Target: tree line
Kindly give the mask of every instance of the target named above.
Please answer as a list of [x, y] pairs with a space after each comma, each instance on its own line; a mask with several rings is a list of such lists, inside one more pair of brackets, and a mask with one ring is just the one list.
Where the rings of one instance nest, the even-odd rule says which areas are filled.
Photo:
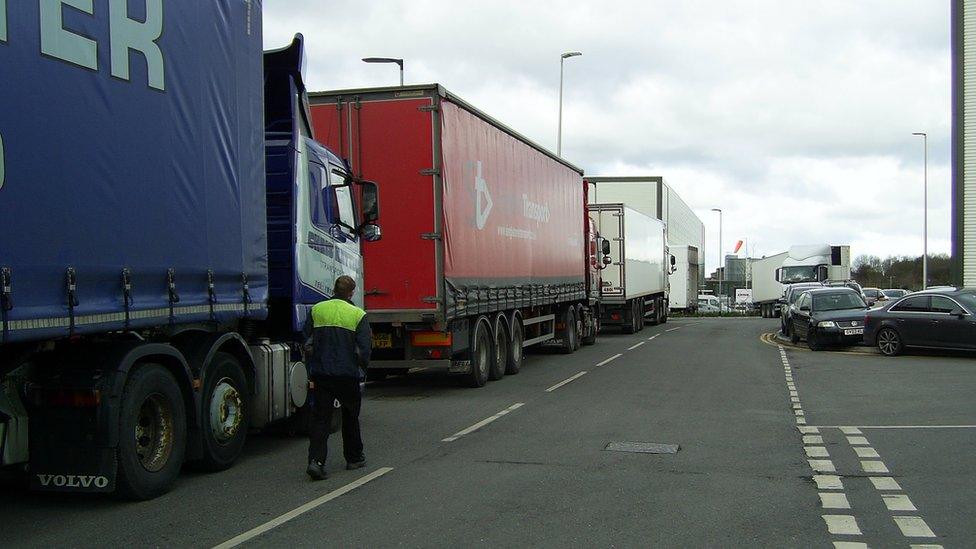
[[[893, 256], [883, 259], [877, 256], [867, 255], [860, 255], [855, 258], [852, 267], [852, 278], [864, 287], [899, 288], [914, 291], [922, 289], [922, 257], [898, 256]], [[946, 254], [936, 254], [928, 256], [928, 286], [950, 285], [950, 257]]]

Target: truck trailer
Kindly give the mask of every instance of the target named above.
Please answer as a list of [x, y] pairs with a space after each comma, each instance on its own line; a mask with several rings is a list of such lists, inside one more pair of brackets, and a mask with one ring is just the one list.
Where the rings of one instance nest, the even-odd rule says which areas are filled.
[[829, 245], [794, 245], [786, 252], [763, 258], [750, 260], [753, 284], [753, 306], [758, 306], [763, 318], [779, 318], [783, 295], [786, 286], [793, 283], [822, 282], [829, 280], [849, 280], [851, 276], [850, 257], [850, 247], [846, 245], [835, 246]]
[[[676, 268], [670, 276], [671, 291], [669, 300], [671, 310], [691, 310], [697, 307], [697, 292], [704, 280], [704, 225], [702, 221], [662, 176], [585, 176], [589, 186], [589, 199], [591, 203], [622, 203], [640, 212], [665, 222], [667, 231], [667, 243], [677, 260]], [[689, 250], [687, 265], [684, 260], [683, 247]], [[688, 278], [690, 273], [697, 278], [693, 281]]]
[[185, 461], [211, 471], [229, 467], [241, 452], [248, 430], [288, 419], [304, 407], [308, 388], [302, 332], [311, 305], [329, 297], [335, 276], [345, 274], [362, 281], [359, 241], [378, 239], [376, 184], [355, 180], [340, 158], [313, 140], [303, 81], [304, 51], [300, 34], [288, 48], [263, 54], [260, 0], [200, 2], [148, 2], [140, 13], [126, 13], [126, 2], [111, 2], [108, 12], [62, 18], [62, 2], [8, 2], [0, 58], [7, 84], [0, 87], [3, 181], [0, 196], [0, 451], [3, 466], [23, 466], [33, 489], [80, 492], [113, 492], [132, 499], [152, 498], [170, 489]]
[[609, 244], [609, 263], [604, 262], [605, 269], [602, 273], [600, 320], [602, 326], [612, 325], [620, 326], [624, 333], [634, 333], [642, 330], [648, 318], [652, 324], [665, 323], [668, 317], [668, 276], [677, 261], [669, 254], [666, 242], [666, 228], [663, 222], [622, 204], [589, 204], [589, 211], [601, 239]]
[[580, 170], [436, 84], [318, 92], [310, 93], [311, 113], [317, 136], [348, 159], [357, 176], [383, 181], [380, 198], [390, 206], [383, 215], [388, 237], [365, 250], [365, 303], [374, 336], [370, 376], [376, 378], [418, 367], [447, 370], [475, 388], [520, 370], [526, 346], [554, 343], [568, 353], [596, 339], [599, 304], [599, 247], [586, 215], [586, 191]]

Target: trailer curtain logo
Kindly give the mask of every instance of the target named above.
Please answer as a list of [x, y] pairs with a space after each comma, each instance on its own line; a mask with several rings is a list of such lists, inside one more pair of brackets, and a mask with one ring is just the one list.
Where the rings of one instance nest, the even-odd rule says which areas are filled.
[[482, 164], [479, 160], [476, 164], [475, 186], [476, 194], [476, 225], [479, 230], [483, 230], [485, 226], [493, 205], [493, 202], [488, 190], [487, 183], [482, 174]]

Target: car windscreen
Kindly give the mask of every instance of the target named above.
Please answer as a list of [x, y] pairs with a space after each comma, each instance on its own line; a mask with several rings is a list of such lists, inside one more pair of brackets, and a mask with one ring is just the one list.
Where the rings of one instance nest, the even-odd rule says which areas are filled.
[[855, 309], [864, 309], [866, 305], [859, 295], [850, 292], [813, 294], [813, 311], [829, 311]]
[[895, 290], [882, 290], [882, 292], [886, 297], [893, 298], [902, 297], [908, 293], [904, 290], [893, 289]]
[[866, 297], [873, 298], [879, 297], [879, 290], [871, 289], [864, 289], [863, 292]]

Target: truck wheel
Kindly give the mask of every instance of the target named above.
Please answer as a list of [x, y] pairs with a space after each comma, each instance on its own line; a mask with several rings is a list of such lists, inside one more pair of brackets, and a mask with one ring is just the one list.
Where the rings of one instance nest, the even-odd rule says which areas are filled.
[[582, 345], [582, 339], [584, 336], [584, 313], [581, 306], [574, 307], [575, 315], [575, 320], [574, 325], [576, 332], [576, 339], [575, 337], [576, 346], [575, 350], [579, 350]]
[[117, 495], [126, 499], [143, 500], [154, 498], [168, 491], [179, 474], [183, 461], [187, 437], [186, 413], [183, 397], [175, 379], [169, 371], [161, 365], [148, 363], [137, 367], [126, 382], [121, 401], [119, 444], [117, 448]]
[[572, 354], [578, 347], [576, 325], [576, 316], [574, 307], [569, 307], [563, 312], [562, 321], [564, 328], [560, 338], [562, 341], [560, 352], [564, 354]]
[[501, 379], [505, 374], [507, 362], [507, 356], [510, 351], [509, 339], [506, 327], [506, 321], [504, 315], [499, 315], [496, 319], [494, 327], [494, 339], [495, 345], [493, 354], [494, 358], [489, 369], [488, 379], [493, 381]]
[[474, 322], [470, 347], [471, 368], [466, 378], [466, 383], [469, 387], [476, 388], [483, 387], [488, 380], [489, 370], [494, 359], [493, 354], [494, 347], [487, 319], [479, 316]]
[[624, 323], [622, 326], [622, 332], [625, 334], [631, 334], [635, 333], [637, 326], [637, 321], [636, 317], [637, 313], [637, 304], [632, 301], [628, 308], [623, 310]]
[[524, 329], [520, 317], [516, 316], [512, 318], [511, 327], [511, 337], [509, 338], [510, 350], [507, 354], [507, 361], [505, 371], [506, 375], [513, 375], [519, 373], [523, 359], [523, 353]]
[[203, 454], [200, 464], [201, 468], [211, 471], [218, 471], [230, 467], [241, 453], [246, 437], [249, 424], [246, 381], [242, 370], [236, 358], [228, 353], [216, 353], [202, 392], [201, 425], [203, 440]]

